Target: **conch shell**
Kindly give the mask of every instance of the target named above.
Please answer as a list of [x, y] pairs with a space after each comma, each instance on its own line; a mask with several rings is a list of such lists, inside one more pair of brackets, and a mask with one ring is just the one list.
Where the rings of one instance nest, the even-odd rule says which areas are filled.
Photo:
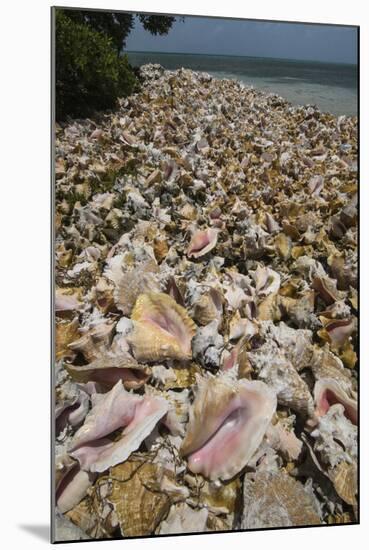
[[115, 325], [115, 323], [104, 322], [99, 324], [85, 333], [78, 339], [68, 345], [70, 349], [77, 353], [78, 352], [82, 354], [86, 361], [90, 362], [98, 358], [102, 354], [103, 350], [110, 346], [113, 336], [113, 332]]
[[[76, 506], [85, 496], [90, 486], [94, 483], [96, 476], [95, 474], [81, 470], [77, 462], [73, 461], [69, 464], [67, 461], [72, 461], [66, 454], [63, 458], [64, 471], [59, 469], [56, 473], [56, 477], [60, 479], [56, 482], [56, 503], [59, 511], [63, 513], [67, 512]], [[57, 469], [61, 467], [61, 462], [56, 464]]]
[[212, 480], [218, 479], [227, 480], [237, 474], [247, 463], [261, 442], [268, 426], [275, 411], [277, 402], [275, 394], [262, 382], [242, 380], [235, 382], [228, 380], [225, 376], [221, 378], [210, 377], [199, 379], [197, 393], [189, 414], [189, 422], [185, 438], [182, 444], [181, 451], [182, 455], [187, 456], [189, 469], [194, 473], [201, 473]]
[[324, 330], [328, 337], [329, 342], [335, 347], [342, 347], [355, 329], [355, 323], [353, 319], [342, 319], [326, 320], [320, 317], [320, 319], [324, 325]]
[[343, 390], [347, 392], [350, 391], [353, 385], [349, 372], [344, 367], [341, 359], [334, 354], [329, 349], [327, 344], [325, 347], [321, 348], [315, 347], [310, 363], [310, 367], [316, 380], [324, 378], [331, 378], [335, 379]]
[[279, 404], [288, 407], [304, 416], [312, 416], [314, 412], [314, 404], [309, 388], [292, 364], [281, 352], [277, 344], [269, 339], [263, 346], [248, 353], [247, 356], [253, 369], [257, 372], [259, 378], [263, 380], [276, 392]]
[[184, 360], [191, 360], [191, 341], [196, 331], [196, 326], [183, 307], [178, 304], [168, 294], [151, 292], [139, 296], [134, 307], [131, 318], [134, 324], [134, 329], [127, 339], [132, 347], [135, 358], [139, 361], [158, 361], [167, 359]]
[[[141, 443], [152, 431], [157, 423], [168, 412], [168, 403], [166, 399], [148, 396], [141, 396], [128, 393], [124, 388], [120, 379], [110, 392], [103, 394], [96, 394], [92, 396], [93, 406], [85, 421], [84, 425], [77, 431], [72, 441], [69, 454], [78, 460], [82, 469], [94, 472], [101, 472], [127, 459], [131, 453], [139, 447]], [[119, 428], [123, 428], [121, 435], [115, 442], [107, 437]]]
[[90, 381], [98, 382], [103, 387], [110, 389], [115, 385], [117, 381], [121, 379], [124, 385], [128, 389], [135, 389], [143, 385], [149, 379], [150, 375], [149, 369], [141, 365], [131, 356], [127, 352], [120, 355], [112, 355], [106, 354], [96, 359], [87, 365], [81, 366], [70, 365], [65, 362], [64, 366], [67, 371], [74, 380], [81, 383], [86, 383]]
[[256, 292], [258, 296], [267, 296], [270, 294], [276, 293], [280, 287], [280, 275], [275, 271], [267, 267], [262, 267], [259, 265], [256, 270], [252, 275], [254, 279], [256, 286]]
[[111, 468], [110, 474], [114, 481], [106, 498], [107, 503], [112, 504], [123, 536], [139, 536], [152, 535], [159, 523], [168, 513], [171, 502], [167, 494], [159, 489], [159, 480], [163, 475], [164, 470], [159, 465], [146, 462], [130, 460]]
[[314, 389], [314, 397], [316, 405], [315, 415], [319, 417], [325, 415], [331, 406], [339, 403], [344, 406], [345, 416], [355, 425], [357, 425], [357, 402], [346, 394], [337, 381], [331, 378], [323, 378], [316, 382]]
[[198, 231], [194, 233], [191, 239], [190, 243], [188, 247], [187, 252], [188, 257], [198, 258], [204, 255], [214, 248], [217, 243], [218, 233], [217, 229], [212, 228], [202, 231]]
[[115, 303], [118, 309], [122, 311], [124, 315], [130, 315], [137, 299], [139, 295], [145, 292], [155, 292], [160, 291], [159, 285], [155, 277], [155, 273], [157, 270], [157, 266], [151, 261], [130, 271], [123, 273], [121, 277], [114, 282], [116, 286], [113, 293]]
[[220, 322], [222, 317], [223, 307], [223, 297], [220, 291], [214, 288], [210, 288], [209, 290], [200, 296], [198, 300], [194, 303], [193, 310], [194, 311], [193, 316], [196, 321], [200, 324], [204, 326], [208, 324], [212, 321], [216, 319]]
[[83, 306], [81, 299], [82, 294], [80, 289], [62, 288], [57, 288], [55, 294], [55, 310], [57, 314], [59, 313], [72, 312], [81, 310]]

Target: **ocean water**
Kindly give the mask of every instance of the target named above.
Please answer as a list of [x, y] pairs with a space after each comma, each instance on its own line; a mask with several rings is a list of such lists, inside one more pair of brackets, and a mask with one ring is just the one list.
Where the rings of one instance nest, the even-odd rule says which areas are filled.
[[246, 84], [270, 93], [276, 93], [296, 105], [303, 105], [310, 104], [317, 105], [320, 110], [337, 115], [357, 116], [357, 65], [352, 65], [278, 59], [232, 56], [146, 52], [127, 52], [129, 60], [132, 64], [138, 66], [149, 63], [158, 63], [167, 69], [174, 70], [182, 67], [206, 72], [217, 78], [225, 78], [236, 79]]

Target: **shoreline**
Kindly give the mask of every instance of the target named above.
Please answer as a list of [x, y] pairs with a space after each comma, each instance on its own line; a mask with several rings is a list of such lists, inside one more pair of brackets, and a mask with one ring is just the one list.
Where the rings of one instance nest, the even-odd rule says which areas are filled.
[[245, 58], [214, 56], [205, 56], [189, 54], [185, 57], [180, 54], [166, 54], [127, 53], [130, 63], [139, 67], [141, 63], [159, 63], [169, 70], [176, 70], [184, 66], [190, 70], [207, 72], [217, 78], [235, 78], [244, 83], [268, 92], [276, 93], [297, 105], [312, 104], [317, 104], [322, 111], [337, 115], [357, 116], [358, 106], [357, 77], [354, 66], [344, 65], [339, 70], [339, 65], [328, 64], [325, 70], [320, 63], [300, 62], [291, 62], [266, 58]]
[[304, 63], [328, 65], [332, 65], [352, 67], [357, 67], [357, 63], [344, 63], [328, 61], [320, 61], [308, 59], [280, 58], [271, 57], [251, 56], [228, 54], [214, 54], [202, 53], [180, 52], [147, 51], [132, 50], [128, 51], [126, 50], [122, 50], [121, 54], [143, 54], [147, 55], [154, 54], [175, 55], [179, 55], [214, 57], [229, 57], [251, 59], [258, 59], [263, 60], [278, 61], [296, 63]]

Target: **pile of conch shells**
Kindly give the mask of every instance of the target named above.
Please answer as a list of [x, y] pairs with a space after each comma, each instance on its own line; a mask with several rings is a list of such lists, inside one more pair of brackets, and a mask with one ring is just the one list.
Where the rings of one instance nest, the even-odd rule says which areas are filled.
[[86, 538], [105, 538], [356, 522], [357, 518], [357, 119], [323, 113], [313, 106], [292, 106], [280, 97], [188, 70], [166, 71], [156, 64], [141, 68], [142, 90], [121, 102], [117, 111], [56, 127], [56, 265], [55, 482], [57, 517], [72, 524]]

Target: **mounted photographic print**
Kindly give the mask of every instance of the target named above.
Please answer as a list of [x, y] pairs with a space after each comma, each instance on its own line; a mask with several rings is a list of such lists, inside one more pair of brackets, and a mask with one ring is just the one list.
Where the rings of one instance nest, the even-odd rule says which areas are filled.
[[352, 524], [358, 522], [358, 285], [357, 281], [358, 165], [358, 27], [350, 26], [64, 8], [52, 8], [53, 101], [53, 267], [54, 297], [52, 433], [52, 538], [56, 542]]

